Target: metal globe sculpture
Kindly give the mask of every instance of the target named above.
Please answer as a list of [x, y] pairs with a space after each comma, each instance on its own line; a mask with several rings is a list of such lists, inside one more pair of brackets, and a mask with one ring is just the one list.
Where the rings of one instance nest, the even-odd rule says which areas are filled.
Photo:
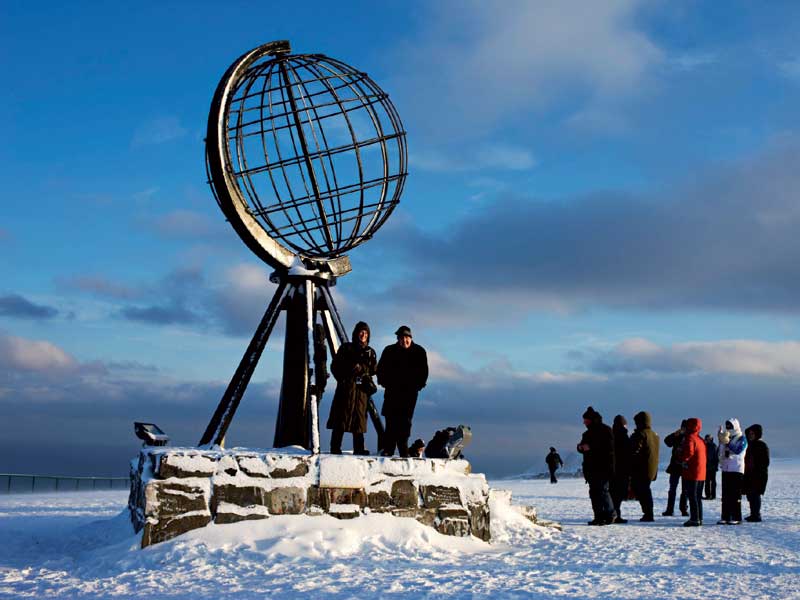
[[[365, 74], [340, 61], [318, 54], [291, 55], [287, 40], [267, 43], [242, 55], [227, 70], [216, 89], [209, 114], [206, 142], [206, 168], [212, 191], [225, 216], [248, 247], [275, 270], [270, 279], [279, 285], [200, 441], [201, 446], [223, 445], [229, 426], [279, 316], [286, 314], [283, 372], [273, 446], [298, 445], [319, 452], [318, 406], [327, 382], [327, 352], [335, 353], [348, 336], [330, 291], [337, 278], [351, 270], [346, 252], [372, 237], [398, 204], [406, 177], [407, 151], [402, 123], [387, 94]], [[371, 399], [367, 408], [380, 440], [383, 424]]]
[[288, 41], [268, 43], [243, 55], [226, 71], [216, 91], [208, 122], [207, 162], [211, 185], [222, 211], [248, 246], [267, 263], [277, 268], [290, 266], [295, 257], [320, 264], [340, 256], [374, 235], [399, 201], [407, 172], [407, 148], [401, 121], [387, 94], [366, 74], [342, 62], [319, 54], [291, 54]]

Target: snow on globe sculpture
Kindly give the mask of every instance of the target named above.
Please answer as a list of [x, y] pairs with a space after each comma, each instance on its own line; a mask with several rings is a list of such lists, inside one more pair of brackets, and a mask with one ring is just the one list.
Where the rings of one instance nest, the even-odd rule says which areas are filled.
[[[339, 277], [352, 270], [346, 252], [370, 239], [385, 222], [399, 202], [407, 173], [407, 147], [402, 122], [387, 94], [365, 73], [322, 54], [291, 54], [289, 41], [275, 41], [260, 46], [242, 55], [226, 71], [216, 89], [209, 114], [206, 142], [206, 161], [209, 183], [223, 214], [249, 249], [274, 270], [270, 278], [278, 287], [200, 442], [201, 447], [221, 444], [279, 315], [287, 313], [282, 381], [273, 447], [297, 445], [319, 452], [318, 404], [327, 380], [327, 348], [333, 353], [349, 338], [329, 291]], [[380, 419], [370, 401], [370, 417], [381, 435]]]

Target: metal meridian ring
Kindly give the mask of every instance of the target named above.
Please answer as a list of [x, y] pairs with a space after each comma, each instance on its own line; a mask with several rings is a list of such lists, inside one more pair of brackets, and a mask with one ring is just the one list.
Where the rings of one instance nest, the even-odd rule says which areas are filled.
[[273, 41], [258, 47], [244, 54], [231, 65], [222, 77], [213, 97], [207, 127], [206, 150], [207, 165], [216, 196], [223, 213], [250, 250], [265, 262], [274, 268], [283, 270], [293, 266], [297, 255], [269, 236], [252, 214], [237, 185], [226, 166], [231, 160], [226, 131], [228, 114], [232, 95], [235, 91], [243, 75], [252, 64], [265, 56], [290, 52], [290, 45], [288, 41]]

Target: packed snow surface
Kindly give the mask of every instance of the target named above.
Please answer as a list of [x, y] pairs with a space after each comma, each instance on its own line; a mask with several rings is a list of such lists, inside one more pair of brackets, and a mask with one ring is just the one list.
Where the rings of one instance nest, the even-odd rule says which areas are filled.
[[[764, 598], [777, 599], [800, 598], [800, 461], [775, 461], [763, 506], [764, 523], [716, 527], [720, 500], [706, 502], [703, 528], [682, 528], [682, 517], [658, 518], [655, 523], [640, 524], [638, 504], [629, 501], [622, 506], [629, 524], [589, 528], [590, 508], [585, 484], [579, 479], [564, 479], [555, 486], [544, 480], [491, 481], [492, 487], [512, 489], [515, 503], [534, 505], [540, 518], [562, 522], [564, 531], [530, 525], [517, 511], [499, 506], [492, 522], [493, 543], [443, 536], [413, 520], [377, 514], [341, 521], [329, 516], [284, 516], [196, 530], [178, 538], [140, 550], [123, 509], [128, 495], [120, 491], [0, 496], [0, 598], [48, 597], [119, 598], [477, 598]], [[657, 513], [664, 509], [667, 477], [662, 473], [654, 486]]]

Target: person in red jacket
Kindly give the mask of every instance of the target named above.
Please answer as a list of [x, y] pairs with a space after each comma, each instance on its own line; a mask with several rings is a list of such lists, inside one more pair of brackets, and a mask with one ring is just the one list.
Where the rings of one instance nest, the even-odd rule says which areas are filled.
[[688, 418], [686, 422], [686, 436], [684, 440], [681, 459], [682, 469], [683, 492], [688, 500], [690, 512], [690, 519], [683, 524], [687, 527], [698, 526], [702, 525], [702, 491], [706, 476], [706, 445], [699, 435], [702, 425], [700, 418]]

